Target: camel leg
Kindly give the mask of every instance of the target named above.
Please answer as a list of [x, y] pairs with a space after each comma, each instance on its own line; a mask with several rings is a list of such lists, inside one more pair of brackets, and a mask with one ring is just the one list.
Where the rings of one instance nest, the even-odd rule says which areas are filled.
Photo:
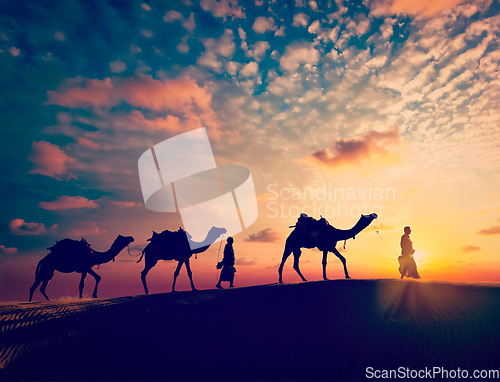
[[79, 286], [79, 298], [83, 298], [82, 297], [85, 281], [85, 279], [87, 275], [87, 272], [83, 272], [82, 271], [81, 278]]
[[35, 280], [35, 281], [31, 288], [30, 287], [30, 291], [29, 302], [33, 301], [32, 300], [32, 297], [35, 291], [39, 285], [42, 281], [40, 280]]
[[283, 254], [282, 260], [278, 270], [279, 276], [279, 283], [283, 283], [282, 278], [282, 274], [284, 266], [284, 265], [286, 261], [290, 255], [292, 251], [285, 247], [285, 250]]
[[50, 301], [45, 291], [48, 284], [50, 280], [44, 280], [42, 283], [41, 288], [40, 286], [40, 291], [44, 297], [45, 297], [47, 301]]
[[194, 285], [192, 277], [192, 271], [191, 271], [189, 258], [187, 258], [185, 262], [185, 265], [187, 272], [191, 285], [193, 291], [197, 290]]
[[347, 279], [351, 278], [350, 277], [348, 273], [346, 263], [346, 259], [340, 254], [336, 248], [335, 247], [332, 251], [341, 261], [343, 265], [345, 274], [345, 278]]
[[327, 259], [328, 251], [323, 251], [322, 268], [323, 266], [323, 276], [324, 280], [328, 280], [326, 273]]
[[176, 280], [180, 272], [180, 270], [184, 262], [184, 260], [180, 260], [182, 261], [178, 261], [178, 264], [176, 270], [174, 272], [174, 276], [172, 288], [172, 292], [175, 292], [175, 288]]
[[96, 282], [94, 290], [92, 296], [93, 298], [97, 298], [97, 295], [98, 285], [101, 279], [101, 275], [100, 277], [96, 272], [91, 269], [90, 268], [87, 272], [92, 276], [95, 278]]
[[301, 253], [300, 248], [299, 250], [295, 250], [293, 253], [294, 257], [294, 263], [293, 268], [298, 274], [301, 277], [302, 281], [307, 281], [301, 273], [299, 267], [299, 261]]
[[157, 262], [149, 263], [146, 261], [144, 270], [141, 273], [141, 278], [145, 292], [145, 294], [149, 294], [149, 292], [146, 281], [146, 277], [148, 273], [151, 269], [153, 267], [157, 264], [155, 263]]

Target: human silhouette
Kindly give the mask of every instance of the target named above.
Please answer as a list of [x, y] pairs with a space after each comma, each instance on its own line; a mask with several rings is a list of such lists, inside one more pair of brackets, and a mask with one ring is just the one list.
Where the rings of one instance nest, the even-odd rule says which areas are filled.
[[40, 291], [47, 300], [50, 300], [45, 291], [49, 282], [52, 278], [56, 270], [63, 273], [70, 273], [74, 272], [81, 273], [81, 280], [79, 286], [79, 297], [82, 298], [85, 279], [88, 273], [95, 278], [96, 282], [92, 296], [93, 298], [97, 298], [98, 285], [101, 278], [96, 272], [92, 270], [93, 266], [113, 261], [116, 256], [128, 245], [135, 240], [133, 237], [119, 235], [108, 250], [104, 252], [93, 250], [84, 238], [79, 241], [68, 239], [64, 239], [58, 242], [53, 246], [48, 248], [51, 252], [38, 262], [35, 274], [35, 281], [30, 290], [29, 302], [31, 301], [34, 292], [41, 283]]
[[339, 252], [336, 248], [337, 241], [344, 241], [353, 238], [370, 224], [374, 219], [378, 217], [375, 213], [368, 215], [362, 215], [358, 221], [351, 229], [345, 230], [338, 229], [330, 225], [326, 219], [322, 217], [317, 220], [302, 213], [295, 226], [289, 228], [295, 228], [290, 234], [286, 240], [285, 247], [281, 263], [278, 270], [279, 276], [279, 283], [282, 283], [282, 274], [284, 265], [288, 257], [293, 253], [294, 261], [293, 269], [296, 271], [303, 281], [307, 281], [301, 273], [299, 267], [299, 259], [302, 252], [300, 248], [312, 248], [316, 247], [323, 252], [323, 257], [322, 261], [323, 269], [323, 279], [327, 280], [326, 272], [327, 258], [328, 252], [334, 253], [341, 261], [343, 265], [346, 279], [350, 278], [347, 269], [346, 260]]
[[404, 234], [401, 238], [401, 256], [398, 257], [399, 265], [400, 263], [399, 270], [401, 274], [401, 279], [406, 276], [407, 278], [411, 277], [416, 279], [420, 278], [413, 255], [415, 253], [412, 242], [409, 236], [411, 233], [411, 229], [408, 225], [404, 229]]
[[235, 262], [235, 258], [233, 246], [234, 239], [231, 237], [227, 237], [227, 243], [224, 249], [224, 255], [223, 260], [217, 265], [217, 269], [218, 268], [222, 267], [219, 280], [215, 287], [222, 289], [221, 282], [224, 281], [228, 281], [230, 284], [229, 288], [233, 288], [234, 274], [236, 270], [234, 266]]
[[146, 277], [149, 271], [156, 265], [159, 260], [176, 260], [178, 264], [174, 273], [172, 292], [175, 292], [176, 280], [184, 263], [193, 290], [196, 290], [192, 277], [192, 272], [190, 266], [190, 259], [192, 255], [205, 252], [219, 237], [227, 232], [226, 228], [221, 228], [213, 226], [208, 232], [205, 238], [202, 242], [195, 242], [191, 240], [191, 235], [181, 228], [177, 231], [172, 231], [166, 230], [160, 233], [153, 232], [152, 238], [148, 239], [150, 242], [141, 253], [141, 258], [136, 262], [138, 263], [145, 257], [145, 265], [144, 269], [141, 273], [141, 278], [146, 295], [150, 293], [146, 282]]

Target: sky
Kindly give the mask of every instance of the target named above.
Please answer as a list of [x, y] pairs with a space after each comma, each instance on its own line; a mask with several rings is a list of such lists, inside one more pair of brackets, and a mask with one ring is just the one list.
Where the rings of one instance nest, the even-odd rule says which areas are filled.
[[[0, 301], [26, 301], [37, 263], [58, 239], [85, 237], [95, 250], [106, 251], [118, 234], [135, 237], [133, 245], [96, 271], [102, 276], [99, 297], [143, 294], [140, 273], [144, 265], [135, 258], [154, 231], [175, 230], [183, 224], [179, 214], [148, 211], [144, 204], [138, 173], [138, 157], [150, 147], [179, 134], [205, 126], [217, 165], [241, 165], [250, 168], [257, 196], [259, 215], [254, 224], [235, 236], [236, 286], [275, 283], [286, 238], [301, 211], [316, 218], [324, 215], [335, 228], [352, 228], [361, 214], [375, 212], [380, 216], [354, 240], [338, 244], [353, 278], [397, 278], [400, 239], [404, 226], [411, 226], [416, 262], [423, 280], [500, 281], [500, 134], [500, 6], [498, 1], [422, 0], [304, 1], [235, 0], [121, 1], [29, 1], [0, 3], [0, 125], [4, 142], [1, 152]], [[218, 242], [191, 262], [195, 285], [201, 289], [213, 288], [217, 280]], [[51, 298], [75, 298], [78, 292], [79, 274], [56, 274], [46, 290]], [[147, 275], [151, 293], [169, 292], [176, 263], [161, 262]], [[321, 252], [305, 249], [301, 257], [301, 271], [308, 280], [322, 280]], [[329, 278], [343, 278], [342, 263], [330, 253], [327, 270]], [[289, 258], [284, 271], [284, 282], [300, 282]], [[177, 290], [191, 290], [184, 268], [178, 279]], [[84, 295], [89, 297], [95, 280], [88, 276]]]

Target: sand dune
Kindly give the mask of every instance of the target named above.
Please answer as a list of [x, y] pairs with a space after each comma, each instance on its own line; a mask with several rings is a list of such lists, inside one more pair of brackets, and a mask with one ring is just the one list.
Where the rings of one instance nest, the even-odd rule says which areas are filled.
[[307, 283], [258, 286], [228, 290], [211, 290], [135, 296], [123, 298], [0, 305], [0, 379], [5, 380], [365, 380], [366, 368], [383, 369], [439, 367], [464, 370], [499, 369], [500, 349], [500, 285], [490, 285], [392, 280], [335, 280]]

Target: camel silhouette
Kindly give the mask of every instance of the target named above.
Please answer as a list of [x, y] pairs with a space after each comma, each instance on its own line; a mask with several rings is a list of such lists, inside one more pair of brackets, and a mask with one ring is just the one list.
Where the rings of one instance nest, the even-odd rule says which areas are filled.
[[338, 251], [336, 247], [337, 242], [353, 238], [371, 223], [374, 219], [378, 217], [375, 213], [368, 215], [362, 215], [353, 228], [346, 230], [342, 230], [332, 227], [323, 217], [319, 221], [302, 214], [299, 218], [296, 225], [291, 227], [296, 227], [287, 238], [283, 255], [279, 270], [279, 283], [282, 283], [282, 275], [284, 264], [292, 252], [294, 256], [294, 263], [293, 267], [303, 281], [307, 281], [299, 270], [299, 259], [302, 252], [300, 248], [317, 248], [323, 252], [322, 267], [323, 265], [323, 279], [327, 280], [326, 272], [327, 258], [328, 252], [332, 252], [340, 259], [344, 266], [345, 278], [350, 278], [347, 271], [346, 260]]
[[50, 300], [45, 291], [49, 282], [53, 277], [56, 270], [63, 273], [70, 273], [74, 272], [81, 273], [81, 278], [79, 286], [79, 296], [81, 299], [84, 286], [85, 279], [88, 273], [95, 278], [96, 282], [92, 297], [97, 299], [98, 284], [102, 278], [91, 268], [96, 265], [110, 262], [128, 245], [134, 241], [134, 237], [118, 235], [108, 250], [104, 252], [93, 250], [84, 238], [80, 241], [68, 239], [64, 239], [58, 242], [54, 246], [47, 248], [52, 251], [42, 259], [38, 263], [35, 274], [35, 281], [30, 290], [29, 302], [31, 301], [34, 292], [41, 282], [40, 291], [47, 300]]
[[[160, 233], [153, 232], [153, 236], [149, 239], [150, 242], [141, 253], [141, 258], [136, 262], [138, 263], [145, 257], [145, 265], [144, 269], [141, 273], [141, 279], [145, 290], [145, 294], [149, 294], [146, 279], [147, 274], [156, 264], [160, 260], [175, 260], [178, 262], [176, 270], [174, 272], [174, 276], [172, 288], [172, 292], [175, 292], [175, 284], [181, 268], [184, 263], [190, 280], [192, 290], [196, 290], [193, 282], [189, 259], [194, 254], [205, 252], [219, 237], [228, 231], [224, 228], [220, 228], [213, 226], [207, 234], [205, 239], [201, 242], [193, 242], [190, 235], [181, 228], [174, 232], [166, 230]], [[192, 247], [197, 249], [190, 249]]]

